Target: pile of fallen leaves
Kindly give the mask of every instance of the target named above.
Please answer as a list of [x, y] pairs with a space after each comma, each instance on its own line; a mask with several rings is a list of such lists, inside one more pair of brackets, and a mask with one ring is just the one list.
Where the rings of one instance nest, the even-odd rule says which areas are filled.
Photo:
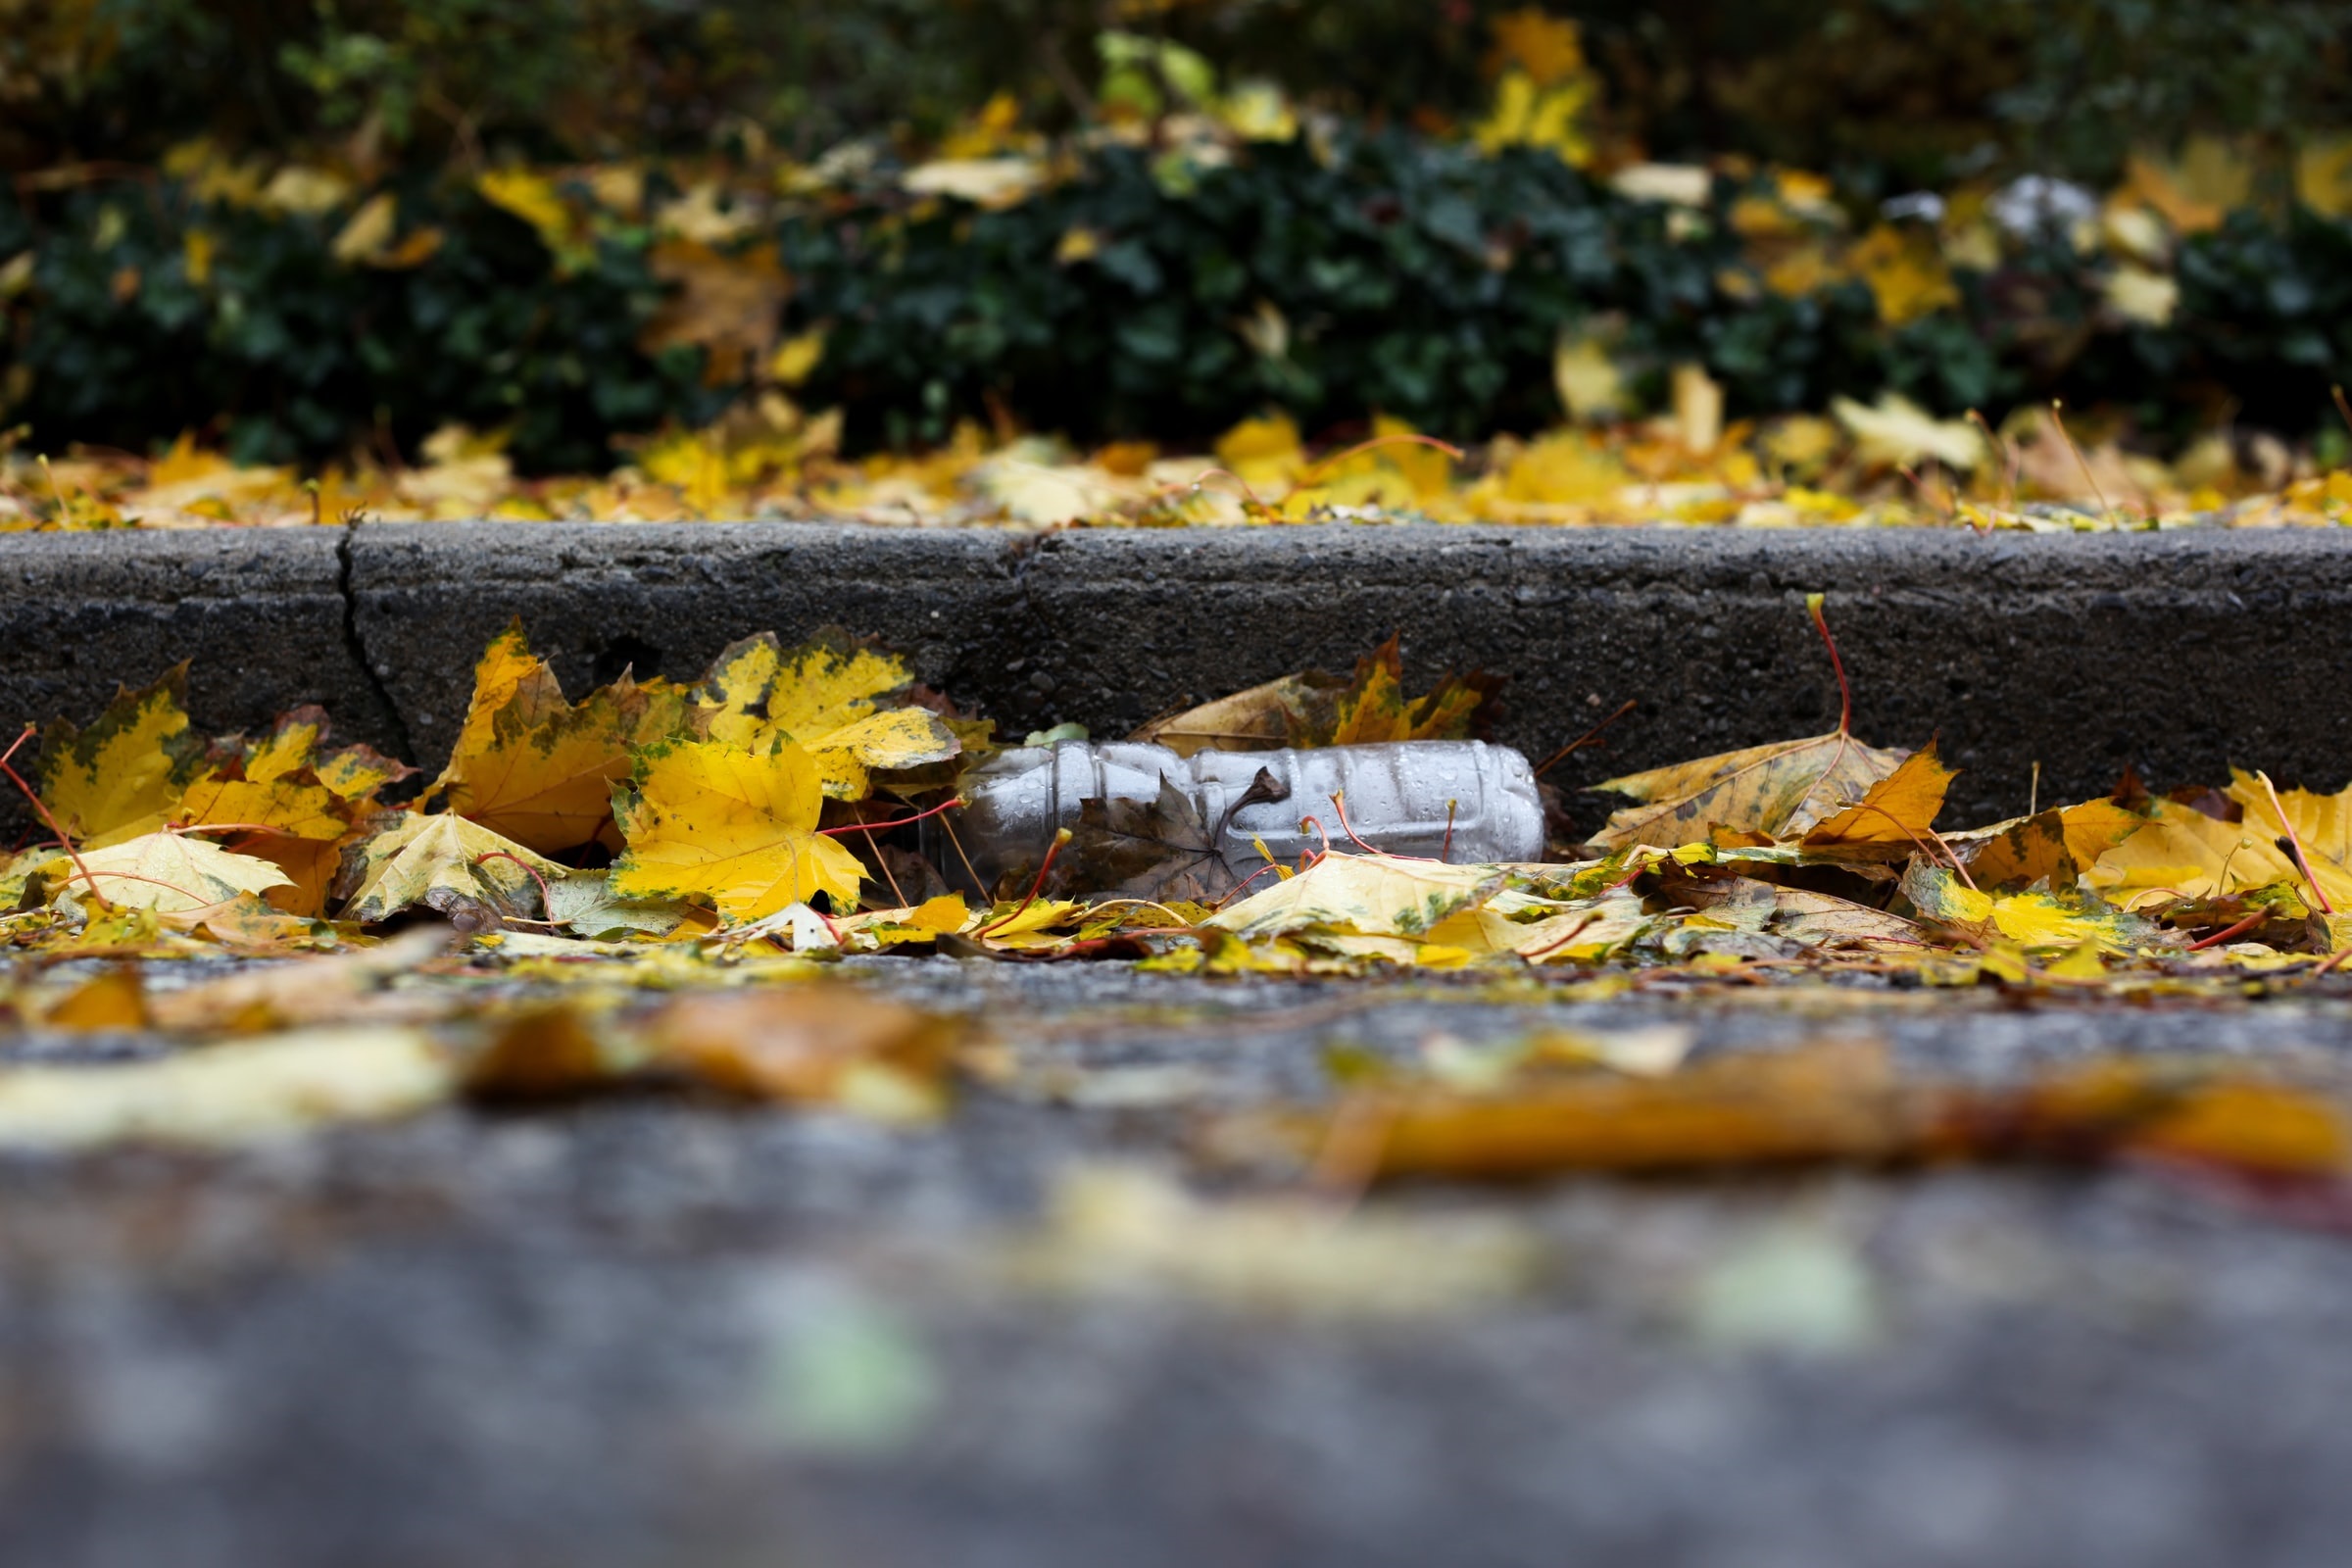
[[[1965, 830], [1936, 827], [1952, 773], [1934, 752], [1883, 749], [1837, 730], [1619, 778], [1598, 787], [1628, 803], [1544, 862], [1456, 863], [1338, 842], [1196, 897], [1106, 892], [1139, 869], [1081, 831], [1056, 837], [1035, 876], [968, 900], [915, 824], [936, 823], [959, 859], [955, 824], [994, 737], [882, 651], [834, 636], [792, 649], [764, 634], [737, 642], [693, 685], [625, 676], [573, 702], [515, 628], [492, 642], [451, 762], [433, 781], [363, 746], [335, 746], [318, 709], [289, 711], [265, 736], [199, 737], [181, 708], [185, 667], [119, 698], [90, 725], [48, 724], [27, 768], [0, 756], [0, 772], [32, 798], [43, 835], [5, 864], [0, 938], [20, 955], [4, 1003], [23, 1028], [159, 1032], [202, 1048], [124, 1065], [0, 1069], [0, 1147], [233, 1144], [318, 1123], [403, 1116], [453, 1100], [537, 1100], [632, 1087], [827, 1105], [905, 1123], [942, 1115], [957, 1078], [1039, 1093], [1014, 1042], [854, 987], [812, 984], [853, 953], [1046, 963], [1122, 957], [1147, 974], [1401, 975], [1583, 998], [1814, 983], [1859, 997], [1919, 987], [1993, 987], [2015, 997], [2242, 996], [2320, 977], [2352, 950], [2352, 798], [2275, 789], [2262, 773], [2160, 799], [2137, 787]], [[1344, 1192], [1378, 1179], [1838, 1161], [2132, 1157], [2253, 1178], [2337, 1176], [2352, 1157], [2340, 1111], [2315, 1085], [2216, 1060], [2088, 1060], [1998, 1084], [1921, 1079], [1858, 1044], [1684, 1063], [1691, 1034], [1672, 1024], [1598, 1038], [1553, 1032], [1479, 1047], [1434, 1042], [1417, 1068], [1332, 1059], [1336, 1100], [1212, 1115], [1196, 1129], [1205, 1158], [1285, 1169]], [[1308, 670], [1154, 722], [1150, 735], [1182, 752], [1460, 738], [1478, 723], [1497, 683], [1474, 674], [1408, 698], [1394, 641], [1343, 678]]]
[[[496, 437], [449, 426], [424, 444], [421, 465], [394, 468], [366, 459], [306, 478], [290, 467], [241, 466], [185, 437], [157, 459], [84, 450], [55, 462], [0, 449], [0, 530], [288, 526], [367, 520], [652, 521], [757, 519], [854, 521], [882, 526], [1222, 526], [1334, 521], [1731, 526], [1954, 526], [2044, 532], [2212, 526], [2335, 525], [2352, 519], [2352, 469], [2325, 468], [2271, 438], [2214, 432], [2166, 463], [2127, 448], [2116, 420], [2027, 409], [1996, 430], [1979, 419], [1936, 419], [1893, 393], [1869, 406], [1840, 399], [1830, 415], [1724, 423], [1722, 388], [1693, 366], [1677, 374], [1675, 411], [1650, 421], [1562, 427], [1528, 440], [1502, 435], [1477, 450], [1458, 449], [1384, 417], [1368, 440], [1312, 452], [1287, 415], [1244, 420], [1205, 453], [1170, 453], [1134, 441], [1081, 453], [1053, 438], [962, 428], [946, 448], [910, 456], [841, 457], [839, 417], [808, 413], [774, 390], [699, 431], [673, 431], [639, 444], [634, 462], [606, 475], [521, 478]], [[1598, 372], [1566, 344], [1557, 368], [1565, 387]]]
[[[49, 724], [25, 777], [8, 754], [0, 767], [36, 805], [41, 836], [0, 867], [0, 940], [57, 956], [278, 953], [362, 946], [423, 914], [451, 922], [495, 964], [593, 962], [662, 977], [764, 956], [943, 951], [1034, 960], [1118, 955], [1172, 971], [1343, 973], [1384, 966], [1575, 978], [1599, 987], [1816, 977], [2140, 992], [2212, 989], [2326, 971], [2352, 949], [2352, 795], [2276, 790], [2260, 772], [2157, 799], [2128, 778], [2113, 796], [1955, 831], [1936, 827], [1952, 773], [1935, 753], [1869, 746], [1847, 729], [1616, 778], [1596, 788], [1631, 802], [1543, 862], [1482, 865], [1377, 852], [1383, 823], [1348, 821], [1343, 801], [1295, 803], [1310, 818], [1332, 806], [1345, 833], [1286, 863], [1174, 802], [1104, 801], [991, 887], [956, 830], [973, 765], [998, 750], [992, 727], [914, 684], [900, 659], [835, 635], [790, 650], [763, 633], [729, 647], [696, 684], [622, 677], [572, 702], [515, 626], [491, 643], [449, 764], [419, 791], [415, 768], [363, 747], [334, 747], [319, 710], [295, 710], [264, 736], [199, 737], [182, 710], [185, 666], [118, 700], [91, 725]], [[1155, 722], [1145, 733], [1180, 753], [1462, 738], [1482, 724], [1497, 682], [1475, 674], [1408, 698], [1394, 640], [1345, 678], [1306, 671]], [[1067, 725], [1028, 743], [1084, 738]], [[1191, 874], [1204, 858], [1230, 876]]]

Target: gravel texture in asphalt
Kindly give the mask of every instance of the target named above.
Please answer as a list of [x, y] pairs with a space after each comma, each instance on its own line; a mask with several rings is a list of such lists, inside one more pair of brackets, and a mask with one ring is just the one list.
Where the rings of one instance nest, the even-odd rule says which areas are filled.
[[[2352, 1253], [2337, 1221], [2149, 1169], [1964, 1168], [1384, 1189], [1342, 1215], [1265, 1177], [1202, 1165], [1194, 1136], [1206, 1110], [1329, 1095], [1334, 1049], [1402, 1057], [1558, 1028], [1690, 1027], [1701, 1055], [1845, 1037], [1884, 1040], [1908, 1070], [1994, 1079], [2102, 1052], [2229, 1054], [2337, 1065], [2352, 1047], [2352, 1005], [2337, 1000], [2170, 1009], [1787, 992], [1748, 1003], [1582, 1002], [1400, 982], [1208, 982], [1095, 965], [960, 964], [945, 958], [852, 960], [860, 982], [976, 1018], [1000, 1064], [932, 1128], [641, 1092], [530, 1109], [459, 1108], [214, 1156], [138, 1152], [0, 1159], [0, 1560], [58, 1568], [809, 1565], [1393, 1564], [2336, 1564], [2352, 1527]], [[16, 1060], [59, 1054], [55, 1037], [9, 1043]], [[140, 1054], [125, 1037], [75, 1048]]]

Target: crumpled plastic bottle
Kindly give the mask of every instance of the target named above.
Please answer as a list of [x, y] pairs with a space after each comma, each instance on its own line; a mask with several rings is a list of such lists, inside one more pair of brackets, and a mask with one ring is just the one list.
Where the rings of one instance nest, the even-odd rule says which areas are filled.
[[[1003, 752], [965, 775], [964, 805], [952, 826], [936, 817], [923, 825], [925, 855], [955, 886], [988, 896], [1009, 879], [1035, 874], [1060, 828], [1078, 834], [1058, 861], [1071, 891], [1129, 891], [1152, 897], [1212, 897], [1263, 870], [1268, 859], [1294, 866], [1308, 853], [1376, 851], [1466, 862], [1534, 860], [1544, 851], [1544, 810], [1530, 763], [1518, 751], [1476, 741], [1424, 741], [1264, 752], [1200, 752], [1189, 759], [1147, 742], [1062, 742]], [[1148, 886], [1155, 871], [1165, 886]]]

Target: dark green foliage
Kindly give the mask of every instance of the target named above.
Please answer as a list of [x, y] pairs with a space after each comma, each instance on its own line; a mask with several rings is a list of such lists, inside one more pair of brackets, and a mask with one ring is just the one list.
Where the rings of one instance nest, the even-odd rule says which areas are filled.
[[[711, 415], [721, 399], [701, 389], [692, 352], [652, 360], [634, 347], [639, 325], [663, 297], [639, 246], [600, 244], [593, 265], [566, 278], [550, 277], [548, 257], [529, 227], [467, 193], [437, 198], [447, 242], [413, 271], [345, 267], [329, 254], [338, 218], [280, 217], [193, 203], [182, 187], [161, 183], [88, 189], [44, 205], [36, 231], [24, 209], [0, 202], [0, 254], [30, 243], [37, 258], [31, 288], [14, 313], [14, 357], [33, 374], [28, 401], [12, 412], [44, 440], [82, 440], [136, 449], [189, 427], [220, 439], [249, 462], [314, 458], [363, 445], [409, 450], [443, 421], [514, 427], [515, 449], [543, 467], [596, 467], [609, 464], [612, 435]], [[215, 238], [210, 279], [200, 286], [188, 276], [186, 230], [197, 222]]]
[[[71, 160], [151, 161], [172, 142], [203, 133], [231, 146], [299, 154], [367, 126], [371, 155], [406, 164], [693, 151], [757, 134], [808, 157], [850, 135], [932, 136], [1000, 91], [1014, 95], [1034, 123], [1061, 129], [1084, 118], [1100, 86], [1099, 33], [1114, 25], [1160, 32], [1203, 55], [1224, 79], [1269, 78], [1299, 100], [1388, 123], [1474, 116], [1485, 101], [1491, 20], [1531, 0], [1193, 0], [1167, 8], [1093, 0], [32, 0], [0, 11], [0, 165], [24, 170]], [[1606, 84], [1607, 131], [1666, 158], [1742, 152], [1835, 172], [1849, 185], [1878, 192], [1990, 172], [2039, 171], [2106, 183], [2130, 150], [2207, 129], [2287, 142], [2352, 117], [2352, 0], [1548, 0], [1546, 10], [1577, 21]]]

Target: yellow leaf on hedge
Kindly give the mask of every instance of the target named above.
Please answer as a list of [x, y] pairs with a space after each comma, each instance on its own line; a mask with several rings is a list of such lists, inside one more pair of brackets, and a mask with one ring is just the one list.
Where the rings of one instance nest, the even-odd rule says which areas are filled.
[[184, 662], [142, 690], [121, 689], [100, 718], [85, 730], [59, 719], [45, 728], [35, 773], [37, 794], [76, 845], [91, 850], [140, 837], [164, 825], [184, 789], [202, 771], [202, 741], [189, 731], [183, 705], [187, 667]]
[[544, 176], [523, 169], [485, 172], [475, 182], [477, 191], [488, 201], [532, 226], [551, 253], [562, 259], [573, 244], [574, 217], [554, 185]]
[[692, 346], [705, 350], [704, 383], [713, 388], [741, 381], [771, 355], [782, 308], [791, 288], [772, 242], [740, 252], [722, 252], [704, 242], [679, 239], [662, 242], [650, 255], [648, 265], [655, 275], [678, 289], [646, 322], [637, 341], [647, 354], [658, 355], [671, 347]]
[[802, 747], [786, 742], [759, 751], [721, 742], [677, 741], [641, 754], [630, 785], [614, 793], [619, 824], [627, 845], [609, 878], [613, 892], [629, 897], [707, 901], [732, 921], [754, 920], [824, 892], [842, 908], [854, 904], [862, 872], [856, 856], [816, 831], [823, 799], [817, 765]]
[[397, 200], [391, 192], [379, 192], [364, 203], [336, 235], [330, 250], [337, 262], [348, 266], [369, 260], [386, 251], [397, 226]]
[[1889, 224], [1880, 224], [1853, 247], [1845, 260], [1872, 291], [1883, 325], [1898, 328], [1939, 310], [1958, 307], [1961, 299], [1948, 267], [1931, 232], [1901, 229]]
[[1571, 419], [1580, 423], [1600, 422], [1620, 412], [1628, 401], [1624, 375], [1597, 337], [1562, 331], [1554, 347], [1553, 384]]
[[825, 328], [819, 326], [785, 339], [768, 360], [767, 372], [770, 379], [786, 387], [797, 387], [807, 380], [822, 359], [827, 335]]
[[1495, 51], [1490, 67], [1514, 66], [1525, 72], [1537, 86], [1547, 87], [1583, 73], [1586, 64], [1577, 22], [1552, 16], [1538, 5], [1530, 5], [1494, 18], [1491, 25]]

